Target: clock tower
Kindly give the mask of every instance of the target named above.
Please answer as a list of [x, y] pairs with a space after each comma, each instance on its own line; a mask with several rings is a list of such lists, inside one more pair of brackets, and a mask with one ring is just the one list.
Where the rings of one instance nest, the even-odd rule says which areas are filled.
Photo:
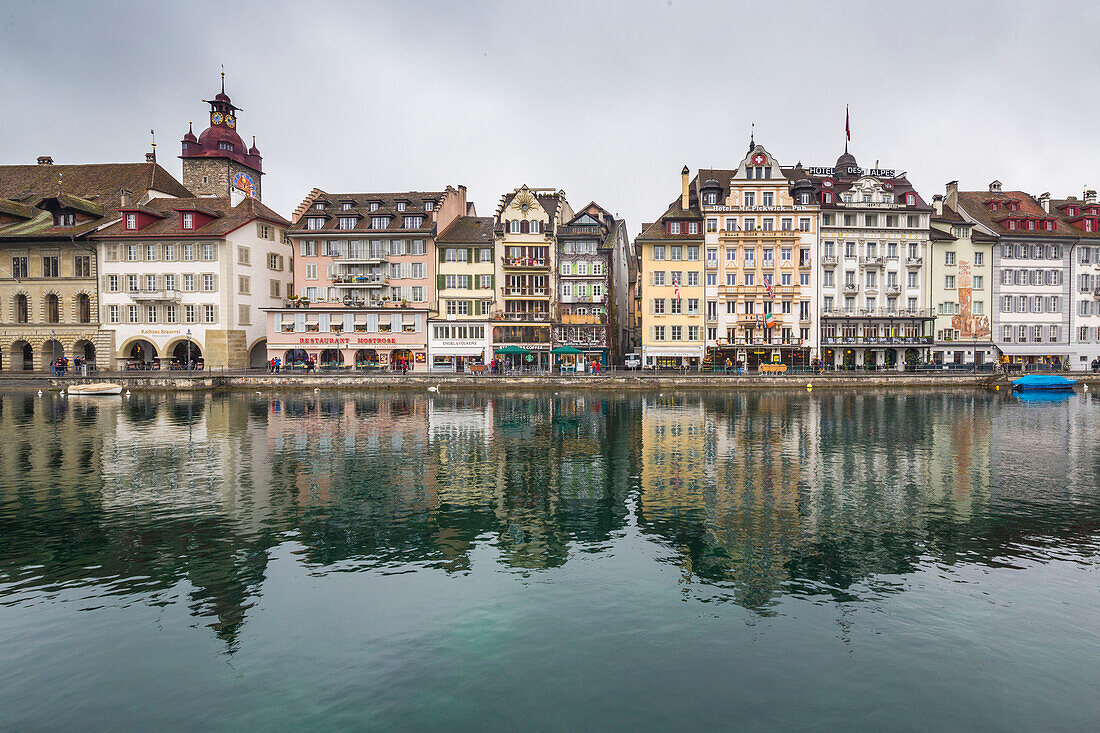
[[234, 105], [224, 89], [224, 71], [222, 77], [222, 90], [211, 100], [203, 100], [210, 105], [209, 127], [196, 137], [190, 126], [183, 138], [181, 154], [184, 186], [199, 196], [233, 197], [238, 196], [250, 196], [260, 200], [261, 193], [262, 158], [253, 138], [252, 146], [247, 148], [237, 132], [237, 117], [241, 109]]

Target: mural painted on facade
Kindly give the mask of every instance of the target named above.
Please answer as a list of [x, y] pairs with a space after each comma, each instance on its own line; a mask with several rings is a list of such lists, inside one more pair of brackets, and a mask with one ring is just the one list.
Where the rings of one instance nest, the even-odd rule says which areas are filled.
[[982, 314], [974, 314], [973, 309], [973, 280], [970, 263], [965, 261], [959, 261], [958, 270], [958, 300], [960, 307], [960, 313], [952, 317], [952, 328], [958, 331], [960, 340], [971, 340], [988, 339], [991, 335], [991, 328], [988, 315]]

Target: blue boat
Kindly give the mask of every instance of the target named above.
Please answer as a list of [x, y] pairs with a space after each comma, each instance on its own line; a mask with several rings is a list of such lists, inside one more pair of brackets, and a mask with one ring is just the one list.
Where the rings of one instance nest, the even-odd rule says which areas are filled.
[[1057, 375], [1030, 374], [1012, 381], [1014, 390], [1041, 391], [1059, 391], [1072, 390], [1078, 381]]

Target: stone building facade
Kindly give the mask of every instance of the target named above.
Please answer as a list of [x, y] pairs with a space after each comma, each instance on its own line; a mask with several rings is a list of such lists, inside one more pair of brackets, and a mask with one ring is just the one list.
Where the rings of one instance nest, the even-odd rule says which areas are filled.
[[54, 165], [51, 157], [42, 156], [36, 165], [0, 165], [0, 370], [45, 371], [56, 358], [79, 359], [102, 370], [111, 367], [114, 347], [111, 333], [99, 329], [100, 297], [98, 287], [101, 264], [90, 236], [100, 228], [120, 219], [119, 207], [138, 199], [188, 195], [187, 189], [157, 164], [151, 152], [144, 163]]

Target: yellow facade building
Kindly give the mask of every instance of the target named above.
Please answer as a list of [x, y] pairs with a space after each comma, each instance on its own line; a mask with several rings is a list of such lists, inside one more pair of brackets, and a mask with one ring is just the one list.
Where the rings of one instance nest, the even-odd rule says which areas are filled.
[[682, 171], [682, 193], [656, 222], [644, 225], [636, 243], [640, 258], [642, 327], [642, 363], [645, 368], [671, 368], [700, 369], [705, 355], [703, 263], [703, 218], [700, 209], [697, 190], [691, 184], [687, 166]]

